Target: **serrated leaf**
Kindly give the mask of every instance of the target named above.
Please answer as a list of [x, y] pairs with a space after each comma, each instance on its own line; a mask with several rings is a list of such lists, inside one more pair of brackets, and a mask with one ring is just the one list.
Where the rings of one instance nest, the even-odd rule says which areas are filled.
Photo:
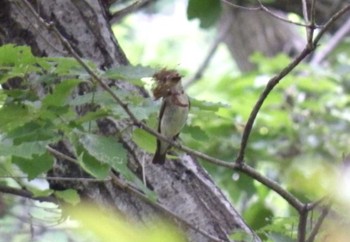
[[17, 46], [13, 44], [9, 44], [1, 46], [0, 47], [0, 65], [5, 66], [13, 65], [20, 66], [19, 64], [27, 64], [27, 65], [36, 63], [36, 59], [37, 58], [32, 55], [31, 50], [28, 46]]
[[22, 105], [14, 104], [10, 104], [12, 105], [7, 105], [0, 108], [0, 130], [3, 131], [9, 131], [22, 125], [31, 120], [35, 117], [35, 114], [31, 113], [26, 106]]
[[43, 108], [46, 108], [52, 106], [60, 107], [66, 104], [66, 102], [72, 91], [80, 82], [81, 84], [81, 80], [75, 79], [68, 79], [70, 80], [65, 80], [58, 84], [55, 88], [53, 92], [45, 97], [42, 102], [43, 104]]
[[207, 28], [213, 26], [217, 21], [220, 15], [221, 11], [221, 5], [220, 1], [214, 0], [189, 0], [187, 11], [187, 16], [189, 20], [190, 20], [198, 18], [200, 22], [200, 27], [205, 28]]
[[36, 121], [31, 121], [22, 126], [12, 130], [12, 131], [8, 132], [6, 136], [6, 139], [12, 139], [14, 145], [18, 145], [25, 142], [36, 141], [48, 140], [54, 138], [56, 135], [50, 127], [46, 126], [47, 127], [43, 126], [40, 122]]
[[44, 154], [39, 156], [40, 155], [33, 155], [33, 159], [28, 159], [21, 157], [15, 156], [12, 158], [12, 162], [18, 166], [22, 171], [28, 175], [28, 179], [31, 180], [35, 178], [39, 175], [46, 172], [51, 169], [52, 169], [53, 163], [53, 157], [47, 153]]
[[84, 147], [90, 155], [94, 157], [103, 164], [107, 164], [126, 177], [126, 178], [131, 179], [130, 172], [127, 166], [127, 161], [126, 152], [122, 145], [118, 142], [115, 138], [102, 136], [91, 134], [84, 134], [80, 137], [79, 141]]
[[[51, 71], [58, 75], [79, 75], [86, 74], [86, 72], [80, 63], [79, 64], [75, 58], [61, 57], [47, 57], [45, 58], [40, 58], [41, 62], [45, 61], [45, 62], [45, 66], [48, 67], [50, 66], [52, 70]], [[87, 63], [91, 64], [91, 62], [85, 62]], [[50, 64], [48, 65], [46, 65], [46, 64]]]
[[156, 148], [156, 138], [152, 135], [141, 129], [138, 128], [133, 131], [132, 140], [141, 148], [146, 151], [150, 153], [154, 153]]
[[28, 142], [22, 143], [18, 145], [14, 145], [9, 142], [6, 142], [6, 140], [2, 140], [0, 144], [0, 156], [15, 156], [26, 159], [31, 159], [35, 155], [39, 155], [39, 156], [45, 153], [46, 151], [46, 145], [51, 142], [47, 141], [35, 142]]
[[59, 198], [70, 204], [74, 205], [78, 205], [76, 204], [80, 203], [80, 197], [76, 190], [72, 189], [66, 189], [68, 190], [60, 191], [55, 191], [54, 194]]

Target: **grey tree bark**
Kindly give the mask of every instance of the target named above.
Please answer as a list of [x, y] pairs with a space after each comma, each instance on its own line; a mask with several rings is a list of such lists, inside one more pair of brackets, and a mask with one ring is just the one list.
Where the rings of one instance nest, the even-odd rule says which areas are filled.
[[[254, 236], [254, 241], [261, 241], [254, 234], [203, 168], [190, 156], [184, 155], [177, 161], [167, 161], [164, 166], [151, 165], [151, 155], [138, 148], [131, 140], [128, 133], [123, 132], [120, 141], [128, 152], [128, 161], [137, 175], [141, 175], [141, 163], [145, 163], [145, 174], [149, 188], [153, 189], [157, 194], [159, 203], [178, 217], [172, 219], [187, 233], [189, 241], [205, 242], [214, 240], [197, 231], [196, 227], [221, 241], [228, 241], [228, 236], [238, 230], [242, 230]], [[128, 64], [128, 60], [112, 33], [108, 20], [108, 14], [102, 0], [31, 0], [30, 2], [35, 10], [45, 20], [54, 24], [65, 38], [69, 40], [76, 52], [83, 58], [92, 60], [102, 69], [107, 69], [115, 66]], [[39, 56], [69, 56], [67, 52], [59, 39], [39, 22], [24, 2], [24, 0], [2, 0], [0, 10], [0, 44], [12, 43], [31, 46], [33, 54]], [[55, 188], [76, 188], [82, 197], [100, 205], [112, 206], [116, 210], [125, 215], [126, 219], [141, 222], [155, 216], [169, 216], [156, 206], [112, 182], [96, 183], [70, 181], [50, 184]], [[69, 177], [82, 177], [87, 176], [81, 169], [72, 163], [56, 156], [56, 163], [50, 175]], [[98, 122], [100, 132], [107, 135], [117, 135], [118, 131], [124, 127], [123, 122], [105, 119]], [[53, 146], [68, 156], [73, 156], [69, 142], [63, 140]], [[113, 84], [127, 92], [137, 88], [122, 82], [117, 82]], [[77, 95], [90, 91], [90, 86], [82, 85], [77, 91]], [[16, 83], [12, 83], [11, 88], [16, 88]], [[138, 90], [141, 95], [145, 95], [142, 90]], [[77, 112], [84, 112], [87, 110], [80, 110]], [[192, 223], [192, 227], [187, 225]]]

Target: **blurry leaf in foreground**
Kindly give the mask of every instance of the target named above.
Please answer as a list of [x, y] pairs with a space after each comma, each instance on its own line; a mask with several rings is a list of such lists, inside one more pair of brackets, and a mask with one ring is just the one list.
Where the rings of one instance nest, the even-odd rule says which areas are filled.
[[[181, 234], [172, 226], [163, 221], [153, 221], [145, 226], [138, 224], [130, 224], [123, 218], [110, 212], [107, 214], [90, 205], [82, 205], [80, 206], [67, 208], [68, 212], [83, 225], [82, 232], [83, 234], [85, 229], [92, 232], [101, 240], [98, 241], [112, 241], [135, 242], [161, 242], [165, 241], [170, 242], [184, 242], [185, 240]], [[98, 218], [98, 221], [95, 219]]]

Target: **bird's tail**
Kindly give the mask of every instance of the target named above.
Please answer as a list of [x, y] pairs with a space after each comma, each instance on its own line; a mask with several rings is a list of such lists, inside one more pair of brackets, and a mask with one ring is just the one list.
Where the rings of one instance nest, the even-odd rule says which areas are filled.
[[161, 153], [157, 148], [157, 150], [153, 158], [152, 163], [155, 164], [159, 164], [161, 165], [165, 163], [166, 153], [167, 152]]

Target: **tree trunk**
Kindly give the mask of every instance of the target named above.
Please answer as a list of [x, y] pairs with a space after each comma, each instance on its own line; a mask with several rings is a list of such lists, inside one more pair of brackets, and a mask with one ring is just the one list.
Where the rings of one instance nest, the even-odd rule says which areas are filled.
[[[159, 203], [181, 219], [173, 219], [187, 234], [190, 241], [206, 242], [214, 240], [193, 229], [196, 228], [224, 241], [228, 241], [228, 236], [238, 230], [242, 230], [254, 236], [254, 241], [260, 241], [245, 223], [223, 194], [215, 185], [209, 176], [195, 160], [188, 155], [184, 155], [176, 161], [167, 161], [163, 167], [151, 164], [151, 155], [138, 148], [130, 139], [130, 134], [123, 134], [120, 141], [128, 152], [128, 162], [133, 165], [135, 172], [140, 174], [141, 164], [145, 162], [144, 171], [148, 185], [157, 193]], [[76, 52], [83, 58], [92, 60], [103, 70], [120, 65], [127, 65], [128, 61], [113, 35], [108, 20], [108, 14], [102, 0], [32, 0], [31, 3], [34, 9], [43, 19], [54, 24], [65, 38], [69, 40]], [[69, 56], [61, 42], [54, 33], [38, 22], [35, 16], [23, 0], [3, 0], [0, 9], [0, 44], [13, 43], [30, 46], [34, 54], [38, 56]], [[76, 188], [82, 197], [100, 205], [107, 205], [124, 214], [128, 219], [141, 222], [153, 216], [164, 215], [164, 211], [160, 211], [159, 207], [145, 200], [112, 182], [95, 183], [83, 182], [62, 182], [50, 184], [57, 188]], [[67, 161], [56, 157], [56, 163], [50, 175], [70, 177], [81, 177], [86, 175], [79, 167]], [[122, 121], [115, 122], [108, 119], [98, 121], [100, 132], [107, 135], [115, 134], [124, 126]], [[68, 155], [72, 156], [69, 142], [62, 141], [55, 145], [55, 148]], [[136, 88], [121, 81], [114, 84], [127, 92]], [[83, 93], [89, 91], [89, 87], [81, 85], [77, 93]], [[139, 89], [140, 95], [144, 93]], [[187, 226], [192, 223], [193, 227]]]

